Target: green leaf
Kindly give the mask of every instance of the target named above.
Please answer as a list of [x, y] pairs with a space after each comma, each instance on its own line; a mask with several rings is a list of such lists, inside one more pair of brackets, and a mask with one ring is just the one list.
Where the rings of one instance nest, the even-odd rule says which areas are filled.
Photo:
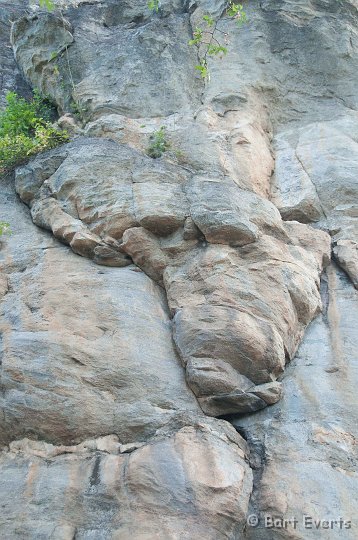
[[245, 22], [247, 22], [247, 17], [246, 13], [242, 4], [237, 4], [231, 1], [227, 10], [227, 15], [230, 17], [234, 18], [238, 26], [240, 26]]
[[7, 235], [11, 234], [11, 231], [10, 224], [6, 222], [2, 221], [0, 221], [0, 236], [7, 234]]
[[220, 54], [220, 53], [227, 54], [228, 51], [226, 47], [219, 45], [209, 45], [207, 51], [207, 52], [210, 56], [214, 56]]
[[56, 129], [50, 122], [52, 115], [52, 106], [48, 98], [40, 95], [39, 92], [35, 91], [32, 100], [28, 101], [23, 98], [19, 97], [13, 92], [9, 92], [6, 96], [7, 105], [5, 109], [0, 112], [0, 173], [8, 171], [18, 165], [26, 162], [30, 156], [34, 155], [47, 149], [53, 148], [69, 140], [67, 132]]
[[150, 137], [151, 144], [149, 146], [147, 150], [147, 154], [154, 159], [159, 158], [167, 151], [168, 151], [171, 145], [167, 140], [166, 130], [165, 126], [161, 126], [160, 129], [153, 133]]
[[201, 28], [197, 27], [196, 27], [194, 32], [193, 33], [193, 39], [189, 40], [189, 45], [200, 45], [203, 39], [203, 31]]
[[39, 0], [40, 7], [45, 8], [49, 11], [53, 11], [55, 9], [55, 5], [53, 1], [51, 0]]
[[204, 14], [203, 19], [207, 24], [210, 27], [214, 25], [214, 19], [208, 15], [205, 15]]
[[200, 74], [203, 79], [207, 78], [209, 74], [208, 69], [206, 63], [202, 63], [200, 64], [195, 66], [195, 68]]
[[147, 6], [148, 4], [148, 8], [153, 11], [158, 12], [160, 7], [160, 0], [149, 0]]

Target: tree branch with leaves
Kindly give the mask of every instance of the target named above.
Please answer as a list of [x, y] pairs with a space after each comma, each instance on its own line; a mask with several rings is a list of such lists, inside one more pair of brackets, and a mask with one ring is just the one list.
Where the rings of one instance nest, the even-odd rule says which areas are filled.
[[193, 39], [189, 40], [189, 45], [197, 47], [200, 63], [194, 67], [200, 74], [203, 79], [208, 79], [210, 76], [208, 65], [208, 59], [211, 57], [223, 56], [227, 54], [228, 50], [226, 46], [228, 39], [228, 34], [219, 27], [222, 22], [235, 20], [236, 26], [241, 27], [247, 20], [247, 16], [242, 4], [236, 4], [230, 0], [225, 10], [225, 17], [215, 20], [209, 15], [204, 15], [203, 18], [204, 27], [197, 26], [193, 33]]
[[[207, 14], [203, 16], [203, 26], [197, 26], [193, 33], [193, 37], [189, 42], [189, 46], [194, 46], [198, 49], [199, 63], [195, 68], [203, 79], [209, 79], [210, 75], [208, 67], [208, 60], [210, 57], [223, 56], [227, 54], [228, 50], [226, 46], [228, 39], [228, 34], [219, 27], [222, 22], [234, 20], [239, 28], [247, 21], [247, 16], [242, 4], [229, 0], [224, 10], [225, 17], [216, 20], [211, 16]], [[154, 12], [158, 13], [160, 9], [160, 0], [149, 0], [147, 4], [149, 9]]]

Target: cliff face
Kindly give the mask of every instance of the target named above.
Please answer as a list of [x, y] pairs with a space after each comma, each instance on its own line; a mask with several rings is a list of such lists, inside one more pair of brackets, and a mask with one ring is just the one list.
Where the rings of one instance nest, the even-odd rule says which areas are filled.
[[[225, 2], [165, 0], [157, 15], [148, 10], [146, 1], [83, 1], [51, 14], [19, 2], [0, 4], [4, 70], [1, 91], [26, 90], [26, 82], [53, 97], [61, 115], [72, 109], [80, 120], [67, 115], [59, 120], [74, 132], [70, 143], [37, 157], [1, 182], [0, 218], [9, 222], [14, 233], [2, 243], [0, 284], [2, 340], [0, 442], [2, 533], [3, 538], [110, 539], [239, 539], [356, 537], [355, 528], [307, 531], [301, 517], [354, 520], [356, 480], [356, 368], [358, 255], [357, 250], [358, 102], [358, 6], [356, 0], [290, 0], [250, 2], [245, 7], [250, 22], [239, 30], [232, 21], [220, 21], [220, 29], [229, 36], [228, 56], [210, 61], [211, 79], [204, 84], [195, 74], [196, 52], [187, 43], [205, 13], [221, 18]], [[170, 147], [158, 160], [147, 156], [147, 148], [162, 126]], [[272, 530], [264, 527], [265, 514], [298, 518], [298, 526]], [[258, 515], [258, 528], [246, 523], [249, 514]]]

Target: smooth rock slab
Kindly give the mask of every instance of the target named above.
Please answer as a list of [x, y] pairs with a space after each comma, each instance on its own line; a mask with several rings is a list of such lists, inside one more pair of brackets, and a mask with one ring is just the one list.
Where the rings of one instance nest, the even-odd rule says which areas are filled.
[[[339, 539], [356, 540], [358, 523], [356, 512], [358, 485], [358, 437], [357, 392], [358, 372], [357, 368], [358, 332], [358, 295], [349, 280], [340, 269], [330, 266], [324, 279], [323, 293], [324, 311], [309, 327], [296, 356], [283, 379], [284, 394], [282, 400], [269, 409], [238, 419], [232, 419], [234, 424], [250, 443], [251, 451], [251, 464], [255, 471], [256, 480], [249, 512], [258, 516], [260, 520], [259, 527], [247, 528], [245, 537], [249, 540], [276, 540]], [[341, 519], [352, 522], [350, 528], [341, 527], [304, 529], [304, 516], [310, 516], [316, 521]], [[299, 522], [295, 531], [290, 525], [285, 529], [268, 529], [264, 527], [264, 515], [289, 518], [296, 517]]]
[[143, 539], [156, 538], [160, 540], [195, 539], [235, 539], [243, 529], [252, 485], [252, 473], [245, 459], [243, 440], [229, 427], [220, 436], [213, 426], [203, 424], [194, 426], [187, 426], [158, 437], [131, 453], [119, 454], [115, 445], [103, 445], [104, 440], [93, 441], [92, 448], [89, 443], [69, 449], [42, 445], [41, 453], [39, 443], [20, 441], [11, 445], [11, 451], [0, 454], [0, 467], [1, 475], [0, 500], [3, 511], [0, 520], [3, 538], [53, 538], [59, 540], [76, 539]]
[[358, 214], [356, 201], [358, 200], [358, 131], [357, 126], [358, 116], [356, 111], [349, 111], [335, 120], [312, 123], [300, 129], [283, 131], [277, 138], [277, 164], [273, 184], [272, 200], [277, 206], [285, 219], [298, 219], [305, 222], [317, 222], [318, 226], [329, 231], [333, 238], [334, 254], [337, 261], [350, 277], [354, 285], [358, 287]]
[[[199, 101], [200, 81], [191, 73], [196, 61], [195, 51], [187, 45], [191, 35], [188, 15], [180, 13], [172, 14], [173, 7], [183, 12], [182, 6], [167, 2], [165, 26], [158, 17], [152, 17], [145, 1], [133, 7], [108, 1], [99, 5], [83, 5], [65, 16], [65, 21], [53, 14], [44, 13], [19, 19], [13, 27], [11, 37], [16, 59], [28, 80], [46, 95], [50, 95], [57, 103], [62, 111], [67, 112], [75, 100], [87, 116], [117, 112], [134, 118], [141, 115], [144, 102], [149, 116], [165, 116]], [[146, 19], [146, 23], [138, 26], [134, 23]], [[56, 59], [52, 58], [51, 53], [59, 53]], [[74, 83], [74, 89], [69, 82], [70, 76]], [[71, 25], [66, 16], [72, 18]], [[67, 45], [67, 52], [62, 54]]]
[[[102, 268], [74, 254], [67, 248], [51, 242], [48, 250], [33, 243], [33, 248], [22, 263], [22, 253], [19, 249], [19, 235], [15, 233], [3, 246], [1, 253], [4, 284], [1, 304], [2, 324], [2, 341], [0, 443], [4, 444], [14, 438], [32, 434], [57, 443], [79, 441], [85, 437], [115, 432], [123, 442], [143, 440], [180, 411], [187, 410], [201, 412], [195, 398], [187, 387], [183, 370], [172, 343], [171, 328], [164, 295], [161, 289], [134, 266], [123, 269]], [[24, 229], [30, 227], [27, 237], [28, 246], [38, 238], [37, 228], [32, 228], [25, 213]]]

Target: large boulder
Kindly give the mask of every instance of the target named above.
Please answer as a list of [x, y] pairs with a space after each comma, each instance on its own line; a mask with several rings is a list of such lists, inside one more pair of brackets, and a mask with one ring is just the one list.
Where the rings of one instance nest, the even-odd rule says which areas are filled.
[[[165, 289], [170, 312], [173, 317], [174, 337], [184, 367], [190, 359], [206, 358], [227, 363], [237, 374], [247, 377], [253, 385], [271, 383], [283, 372], [286, 362], [293, 357], [306, 327], [320, 310], [319, 277], [329, 258], [330, 244], [328, 235], [295, 222], [283, 222], [276, 207], [265, 198], [251, 191], [243, 189], [230, 179], [196, 175], [187, 169], [164, 159], [154, 160], [127, 145], [100, 138], [80, 139], [35, 160], [16, 172], [16, 189], [20, 196], [30, 207], [33, 220], [36, 224], [52, 231], [57, 238], [70, 245], [74, 252], [104, 265], [126, 266], [132, 261]], [[264, 407], [273, 399], [265, 400], [253, 395], [249, 400], [236, 387], [236, 393], [219, 385], [217, 391], [209, 393], [211, 397], [229, 393], [231, 405], [220, 396], [216, 406], [210, 408], [211, 414], [219, 415], [252, 409], [251, 398], [258, 409]], [[275, 392], [276, 400], [280, 398], [280, 392]], [[200, 401], [206, 412], [210, 409]]]

